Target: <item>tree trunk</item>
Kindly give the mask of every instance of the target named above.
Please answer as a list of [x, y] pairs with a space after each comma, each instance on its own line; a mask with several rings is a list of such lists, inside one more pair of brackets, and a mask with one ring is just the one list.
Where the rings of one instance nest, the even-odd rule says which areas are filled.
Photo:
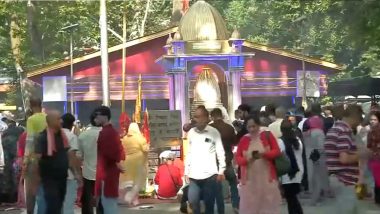
[[140, 31], [140, 37], [144, 36], [145, 30], [145, 26], [148, 14], [150, 8], [150, 4], [151, 0], [147, 0], [145, 11], [141, 26]]
[[41, 59], [43, 54], [42, 53], [43, 47], [41, 36], [38, 30], [38, 28], [35, 19], [36, 8], [34, 3], [30, 0], [28, 0], [27, 5], [27, 21], [30, 38], [32, 49], [33, 54], [37, 57]]
[[191, 0], [172, 0], [173, 7], [172, 8], [171, 25], [173, 26], [177, 26], [179, 23], [183, 15], [185, 14], [189, 7], [189, 1]]
[[173, 7], [172, 8], [172, 14], [174, 14], [177, 10], [180, 11], [182, 10], [183, 0], [172, 0]]
[[18, 77], [21, 90], [21, 97], [23, 104], [24, 110], [25, 110], [27, 106], [26, 105], [25, 96], [26, 92], [24, 90], [24, 84], [25, 75], [22, 68], [21, 63], [21, 52], [20, 47], [21, 43], [21, 39], [18, 33], [20, 29], [20, 28], [17, 22], [17, 15], [13, 14], [11, 17], [10, 30], [10, 37], [12, 52], [14, 60], [15, 67], [17, 72], [17, 77]]

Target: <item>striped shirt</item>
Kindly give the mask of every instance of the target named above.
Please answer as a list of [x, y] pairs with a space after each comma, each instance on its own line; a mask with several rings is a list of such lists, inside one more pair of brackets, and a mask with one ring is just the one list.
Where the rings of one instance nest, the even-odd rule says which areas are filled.
[[339, 180], [347, 185], [355, 185], [358, 179], [359, 171], [358, 164], [342, 164], [339, 160], [339, 154], [343, 152], [355, 152], [357, 149], [355, 145], [353, 136], [353, 132], [349, 125], [343, 121], [337, 121], [334, 125], [328, 132], [326, 136], [325, 146], [325, 150], [327, 159], [327, 164], [328, 170], [330, 174], [335, 174]]

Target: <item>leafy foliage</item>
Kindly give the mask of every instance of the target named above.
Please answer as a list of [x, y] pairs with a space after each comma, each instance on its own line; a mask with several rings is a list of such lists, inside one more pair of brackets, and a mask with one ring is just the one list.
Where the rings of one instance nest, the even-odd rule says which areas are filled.
[[[99, 12], [99, 1], [92, 1], [79, 0], [75, 1], [0, 1], [0, 22], [5, 24], [0, 27], [0, 46], [2, 51], [0, 51], [0, 75], [12, 77], [18, 82], [18, 78], [15, 66], [15, 58], [12, 53], [10, 33], [10, 24], [12, 19], [15, 20], [20, 30], [16, 33], [21, 42], [20, 46], [21, 54], [21, 65], [24, 70], [29, 70], [66, 59], [69, 57], [70, 32], [60, 30], [66, 26], [77, 23], [79, 27], [75, 29], [72, 33], [74, 44], [74, 56], [80, 56], [97, 50], [100, 45]], [[129, 0], [127, 1], [107, 1], [108, 20], [109, 28], [118, 34], [122, 36], [122, 20], [124, 12], [127, 18], [127, 31], [128, 39], [133, 39], [140, 36], [142, 31], [141, 26], [144, 20], [145, 24], [144, 34], [150, 34], [165, 29], [169, 24], [171, 12], [171, 1], [151, 0], [150, 8], [146, 8], [146, 1], [142, 0]], [[14, 95], [14, 93], [20, 93], [17, 83], [8, 97], [10, 101], [14, 103], [20, 96]], [[122, 41], [110, 32], [109, 35], [109, 46], [113, 46], [121, 43]], [[143, 20], [146, 9], [148, 13], [147, 19]]]
[[[380, 75], [380, 0], [316, 0], [312, 1], [296, 0], [207, 0], [222, 13], [231, 32], [235, 28], [239, 29], [243, 37], [254, 42], [265, 44], [278, 48], [294, 51], [342, 64], [347, 66], [346, 71], [339, 74], [336, 78], [348, 78], [366, 75]], [[16, 21], [19, 27], [17, 34], [21, 40], [21, 62], [23, 69], [28, 70], [68, 58], [70, 34], [66, 32], [61, 32], [61, 28], [77, 22], [80, 26], [73, 32], [74, 48], [74, 56], [82, 55], [96, 50], [100, 42], [100, 31], [98, 26], [99, 12], [99, 1], [81, 0], [74, 1], [0, 1], [0, 23], [4, 23], [0, 28], [0, 75], [12, 76], [17, 79], [10, 43], [10, 23], [12, 19]], [[151, 0], [147, 9], [147, 0], [130, 0], [120, 1], [114, 0], [107, 2], [109, 28], [122, 35], [122, 22], [123, 12], [127, 17], [127, 34], [129, 39], [156, 32], [169, 27], [169, 21], [171, 17], [172, 0]], [[117, 37], [109, 33], [109, 46], [122, 43]], [[144, 17], [146, 10], [148, 13], [146, 21]], [[145, 22], [145, 29], [141, 28], [143, 22]], [[193, 4], [195, 0], [189, 2]]]
[[343, 1], [329, 0], [301, 1], [287, 0], [281, 1], [269, 0], [265, 1], [257, 0], [231, 0], [229, 4], [223, 11], [230, 29], [237, 27], [241, 29], [242, 36], [247, 38], [255, 42], [267, 44], [271, 46], [300, 52], [308, 55], [347, 65], [347, 70], [338, 77], [341, 78], [347, 78], [364, 75], [375, 74], [379, 71], [380, 62], [379, 58], [380, 38], [380, 1], [372, 0], [351, 0]]

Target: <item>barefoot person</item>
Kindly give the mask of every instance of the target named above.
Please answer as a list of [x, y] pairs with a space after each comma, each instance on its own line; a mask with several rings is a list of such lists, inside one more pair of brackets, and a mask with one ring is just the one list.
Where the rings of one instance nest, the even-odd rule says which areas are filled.
[[134, 206], [138, 205], [138, 195], [140, 191], [145, 187], [147, 175], [147, 156], [149, 149], [148, 143], [145, 138], [141, 133], [139, 127], [137, 123], [132, 123], [129, 127], [127, 135], [123, 138], [122, 143], [126, 156], [125, 160], [120, 163], [125, 171], [120, 177], [119, 188], [121, 193], [121, 201], [129, 204]]

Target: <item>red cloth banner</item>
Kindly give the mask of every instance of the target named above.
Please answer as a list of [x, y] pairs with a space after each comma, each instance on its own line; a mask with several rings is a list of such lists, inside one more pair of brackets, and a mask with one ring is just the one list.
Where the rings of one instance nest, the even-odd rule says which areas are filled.
[[146, 109], [143, 116], [142, 133], [143, 135], [147, 141], [148, 144], [150, 144], [150, 136], [149, 119], [149, 115], [147, 110]]

